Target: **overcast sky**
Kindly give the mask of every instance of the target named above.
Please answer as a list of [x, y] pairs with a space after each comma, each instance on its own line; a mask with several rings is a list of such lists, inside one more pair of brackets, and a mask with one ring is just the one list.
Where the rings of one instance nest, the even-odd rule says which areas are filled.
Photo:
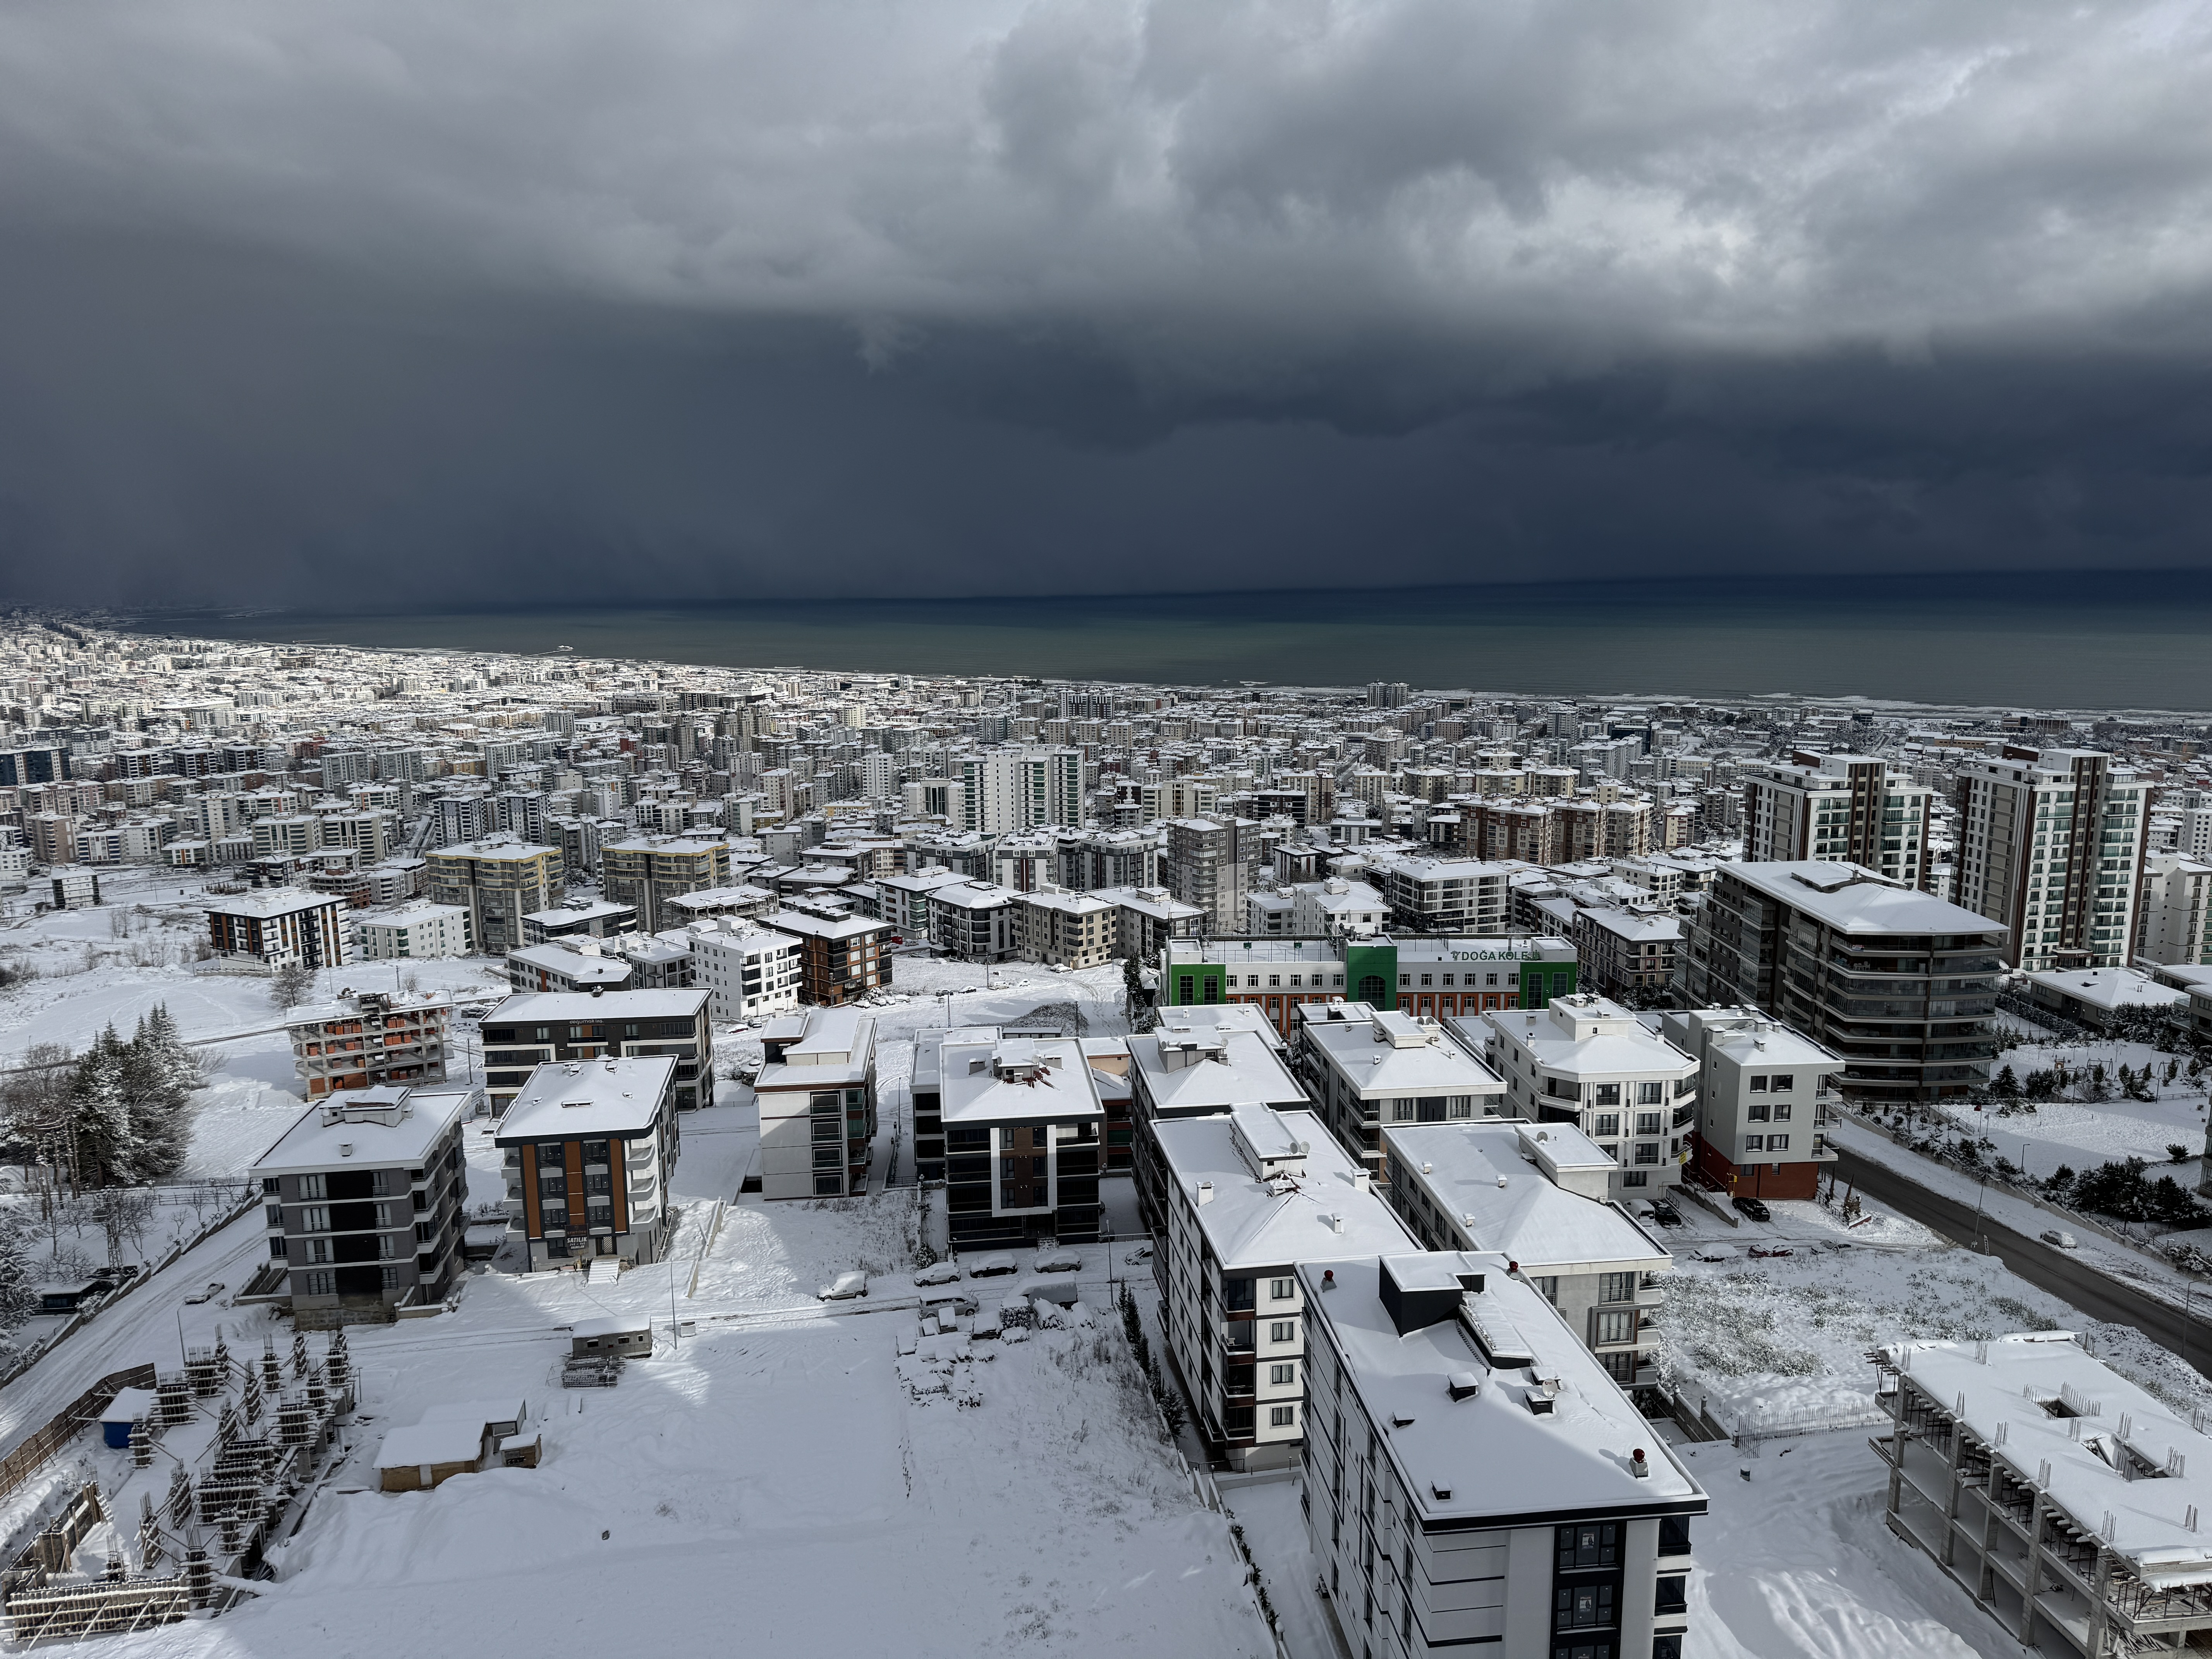
[[1680, 0], [24, 0], [0, 16], [0, 599], [364, 605], [684, 595], [1046, 592], [1556, 579], [1638, 573], [2212, 565], [2212, 10], [2199, 3]]

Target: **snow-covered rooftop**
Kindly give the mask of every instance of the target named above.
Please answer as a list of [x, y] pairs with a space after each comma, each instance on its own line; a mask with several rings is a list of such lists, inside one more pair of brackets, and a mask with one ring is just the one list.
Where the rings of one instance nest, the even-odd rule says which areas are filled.
[[1915, 934], [2003, 935], [2009, 930], [2003, 925], [1928, 893], [1898, 884], [1856, 865], [1838, 861], [1775, 861], [1730, 865], [1723, 874], [1846, 933], [1875, 935]]
[[696, 1018], [704, 1007], [711, 993], [704, 988], [611, 991], [596, 995], [589, 993], [524, 993], [506, 998], [484, 1017], [487, 1025], [579, 1020]]
[[1410, 1094], [1494, 1096], [1504, 1094], [1503, 1079], [1462, 1046], [1445, 1040], [1441, 1028], [1392, 1009], [1337, 1020], [1309, 1020], [1304, 1026], [1305, 1041], [1324, 1055], [1361, 1097]]
[[635, 1136], [651, 1133], [658, 1120], [662, 1099], [672, 1085], [676, 1060], [665, 1057], [633, 1057], [539, 1064], [501, 1121], [496, 1143], [504, 1146], [533, 1140], [592, 1136]]
[[1007, 1121], [1072, 1121], [1103, 1117], [1103, 1109], [1093, 1075], [1074, 1040], [981, 1037], [961, 1032], [947, 1038], [939, 1049], [939, 1085], [942, 1120], [945, 1124]]
[[1266, 1041], [1250, 1030], [1173, 1029], [1131, 1036], [1129, 1045], [1133, 1073], [1139, 1077], [1158, 1116], [1167, 1117], [1224, 1111], [1239, 1103], [1304, 1105], [1307, 1095]]
[[[1480, 1274], [1483, 1289], [1462, 1295], [1459, 1315], [1401, 1333], [1382, 1295], [1382, 1262], [1376, 1256], [1305, 1263], [1298, 1268], [1313, 1323], [1351, 1382], [1422, 1520], [1431, 1525], [1512, 1522], [1562, 1514], [1702, 1513], [1706, 1494], [1535, 1288], [1507, 1273], [1507, 1258], [1496, 1253], [1451, 1252], [1429, 1258], [1460, 1274]], [[1491, 1333], [1495, 1347], [1486, 1353], [1470, 1334], [1477, 1328]], [[1633, 1453], [1645, 1455], [1646, 1476], [1632, 1474]]]
[[1429, 1192], [1437, 1208], [1458, 1226], [1472, 1248], [1499, 1252], [1534, 1274], [1662, 1269], [1671, 1263], [1670, 1255], [1616, 1206], [1563, 1188], [1546, 1176], [1534, 1157], [1534, 1136], [1545, 1134], [1544, 1151], [1557, 1144], [1565, 1169], [1612, 1170], [1615, 1161], [1570, 1125], [1495, 1121], [1384, 1127], [1393, 1182], [1405, 1180]]
[[336, 1092], [307, 1109], [287, 1131], [250, 1169], [252, 1177], [324, 1171], [346, 1167], [416, 1167], [458, 1120], [469, 1114], [483, 1097], [482, 1088], [469, 1086], [434, 1089], [383, 1085]]
[[2101, 969], [2034, 971], [2025, 975], [2032, 984], [2060, 998], [2109, 1012], [2129, 1006], [2175, 1006], [2187, 1002], [2187, 992], [2157, 981], [2146, 973], [2131, 968], [2112, 967]]
[[[1165, 1121], [1154, 1127], [1171, 1178], [1193, 1200], [1195, 1218], [1224, 1272], [1281, 1266], [1352, 1251], [1399, 1252], [1415, 1247], [1403, 1225], [1373, 1190], [1362, 1167], [1352, 1161], [1310, 1112], [1248, 1108], [1237, 1115]], [[1303, 1172], [1261, 1180], [1238, 1144], [1240, 1118], [1246, 1132], [1261, 1137], [1257, 1151], [1263, 1158], [1301, 1160]], [[1290, 1149], [1301, 1142], [1307, 1148], [1302, 1157]]]
[[[1538, 1066], [1561, 1077], [1588, 1080], [1658, 1076], [1668, 1079], [1696, 1075], [1699, 1062], [1642, 1024], [1634, 1013], [1607, 999], [1588, 994], [1555, 999], [1544, 1009], [1497, 1011], [1480, 1017], [1501, 1039], [1525, 1049]], [[1468, 1017], [1460, 1029], [1470, 1035], [1475, 1028]]]

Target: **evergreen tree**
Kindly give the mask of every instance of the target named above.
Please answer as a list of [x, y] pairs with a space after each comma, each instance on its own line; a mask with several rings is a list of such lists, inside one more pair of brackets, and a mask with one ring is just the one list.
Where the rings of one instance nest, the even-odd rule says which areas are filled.
[[[158, 1181], [172, 1176], [182, 1165], [189, 1125], [189, 1093], [178, 1073], [178, 1054], [172, 1053], [152, 1015], [143, 1018], [132, 1039], [120, 1049], [122, 1094], [130, 1115], [133, 1142], [138, 1149], [131, 1180], [138, 1182]], [[167, 1024], [165, 1011], [157, 1010], [164, 1024]], [[173, 1024], [167, 1036], [173, 1042]]]
[[125, 1095], [124, 1046], [110, 1025], [78, 1062], [70, 1092], [70, 1127], [76, 1147], [76, 1161], [80, 1182], [93, 1188], [135, 1180], [137, 1150], [131, 1113]]

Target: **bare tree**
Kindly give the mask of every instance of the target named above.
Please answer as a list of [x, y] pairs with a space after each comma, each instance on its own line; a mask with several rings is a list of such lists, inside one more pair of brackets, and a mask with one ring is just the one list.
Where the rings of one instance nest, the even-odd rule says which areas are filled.
[[272, 977], [270, 995], [270, 1002], [280, 1010], [288, 1009], [305, 1000], [313, 987], [316, 976], [313, 971], [298, 962], [287, 962], [277, 967]]
[[26, 1160], [27, 1176], [40, 1193], [42, 1219], [51, 1219], [64, 1183], [74, 1192], [77, 1186], [76, 1147], [71, 1113], [72, 1054], [65, 1046], [46, 1042], [32, 1045], [12, 1071], [0, 1079], [0, 1117], [7, 1139]]

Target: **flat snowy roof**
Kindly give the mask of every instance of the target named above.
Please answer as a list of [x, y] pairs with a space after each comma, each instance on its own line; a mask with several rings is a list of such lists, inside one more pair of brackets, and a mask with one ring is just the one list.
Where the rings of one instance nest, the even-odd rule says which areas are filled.
[[[251, 1173], [258, 1176], [325, 1171], [351, 1166], [416, 1168], [440, 1139], [483, 1096], [477, 1086], [429, 1090], [386, 1085], [335, 1092], [307, 1108], [270, 1149], [252, 1164]], [[348, 1107], [400, 1108], [398, 1121], [389, 1125], [372, 1118], [349, 1121], [337, 1115]]]
[[[1270, 1112], [1263, 1156], [1288, 1156], [1289, 1143], [1305, 1142], [1304, 1174], [1262, 1182], [1255, 1178], [1235, 1142], [1231, 1115], [1159, 1121], [1154, 1130], [1172, 1178], [1194, 1201], [1193, 1213], [1224, 1272], [1292, 1264], [1345, 1250], [1394, 1254], [1417, 1247], [1398, 1218], [1371, 1188], [1356, 1184], [1364, 1175], [1308, 1111]], [[1210, 1200], [1196, 1202], [1201, 1182], [1212, 1183]]]
[[1936, 896], [1885, 879], [1858, 866], [1836, 861], [1778, 861], [1730, 865], [1722, 872], [1778, 901], [1814, 916], [1834, 928], [1852, 934], [1926, 934], [2004, 935], [2009, 931], [2006, 926]]
[[661, 1100], [672, 1082], [676, 1060], [667, 1057], [637, 1057], [539, 1064], [501, 1120], [495, 1143], [502, 1146], [535, 1140], [591, 1136], [637, 1136], [651, 1132], [657, 1123]]
[[1540, 1132], [1565, 1168], [1613, 1167], [1613, 1161], [1570, 1125], [1493, 1121], [1384, 1127], [1393, 1176], [1426, 1188], [1439, 1210], [1461, 1226], [1475, 1248], [1498, 1252], [1533, 1273], [1664, 1268], [1672, 1257], [1613, 1205], [1561, 1189], [1524, 1152], [1523, 1140]]

